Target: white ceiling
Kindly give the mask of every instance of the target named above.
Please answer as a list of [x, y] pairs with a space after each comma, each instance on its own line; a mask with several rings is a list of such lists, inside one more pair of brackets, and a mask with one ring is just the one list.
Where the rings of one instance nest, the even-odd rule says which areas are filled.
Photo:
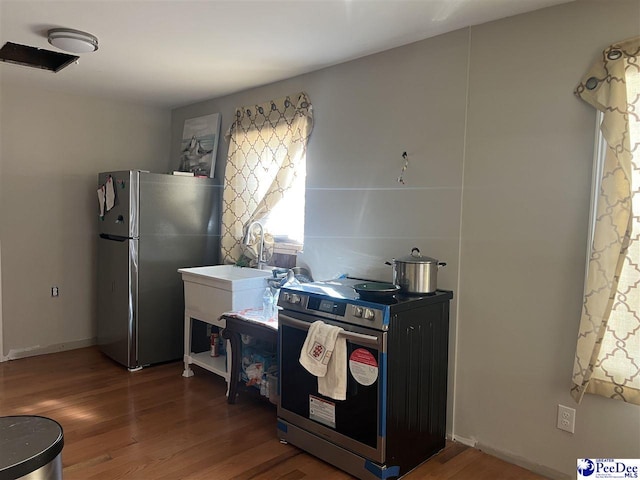
[[0, 79], [4, 82], [19, 82], [26, 85], [119, 99], [170, 108], [182, 106], [280, 80], [461, 28], [570, 1], [566, 0], [180, 0], [153, 1], [149, 0], [0, 0], [0, 46], [8, 41], [46, 49], [57, 50], [47, 43], [46, 31], [51, 28], [70, 28], [89, 32], [99, 38], [99, 51], [80, 55], [80, 61], [56, 73], [0, 62]]

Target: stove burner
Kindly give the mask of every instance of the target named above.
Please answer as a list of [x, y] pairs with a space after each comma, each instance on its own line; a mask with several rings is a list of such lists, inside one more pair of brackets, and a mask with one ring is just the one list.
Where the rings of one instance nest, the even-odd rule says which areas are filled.
[[358, 295], [361, 300], [378, 304], [385, 305], [393, 305], [399, 303], [399, 300], [396, 295], [379, 295], [379, 296], [368, 294], [362, 294]]

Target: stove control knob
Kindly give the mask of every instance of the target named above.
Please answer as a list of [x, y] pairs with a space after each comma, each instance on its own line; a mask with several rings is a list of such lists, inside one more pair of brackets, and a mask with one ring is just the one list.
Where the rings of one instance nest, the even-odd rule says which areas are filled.
[[290, 303], [295, 304], [300, 304], [301, 302], [301, 298], [299, 295], [295, 294], [291, 294], [289, 300]]
[[363, 314], [364, 308], [360, 306], [354, 306], [353, 314], [355, 317], [362, 318]]
[[368, 309], [364, 309], [364, 315], [363, 315], [366, 320], [374, 320], [375, 318], [375, 312], [372, 310]]
[[283, 302], [288, 303], [290, 302], [290, 294], [285, 292], [281, 295], [281, 297]]

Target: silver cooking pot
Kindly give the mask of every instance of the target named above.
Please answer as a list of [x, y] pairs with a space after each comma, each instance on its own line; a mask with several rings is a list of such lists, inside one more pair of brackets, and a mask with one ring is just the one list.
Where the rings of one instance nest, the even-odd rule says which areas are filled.
[[413, 248], [410, 255], [399, 259], [393, 259], [393, 263], [387, 262], [385, 263], [393, 266], [393, 283], [399, 286], [403, 292], [411, 294], [425, 294], [434, 293], [437, 288], [437, 275], [439, 268], [446, 266], [446, 262], [440, 262], [432, 257], [422, 256], [418, 248]]

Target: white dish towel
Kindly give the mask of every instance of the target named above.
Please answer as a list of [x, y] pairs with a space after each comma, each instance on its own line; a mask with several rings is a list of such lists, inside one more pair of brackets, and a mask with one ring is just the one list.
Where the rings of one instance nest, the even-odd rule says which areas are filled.
[[301, 351], [299, 360], [302, 366], [312, 374], [318, 377], [318, 393], [336, 400], [346, 400], [346, 339], [338, 335], [344, 330], [339, 327], [326, 324], [320, 320], [311, 324]]

